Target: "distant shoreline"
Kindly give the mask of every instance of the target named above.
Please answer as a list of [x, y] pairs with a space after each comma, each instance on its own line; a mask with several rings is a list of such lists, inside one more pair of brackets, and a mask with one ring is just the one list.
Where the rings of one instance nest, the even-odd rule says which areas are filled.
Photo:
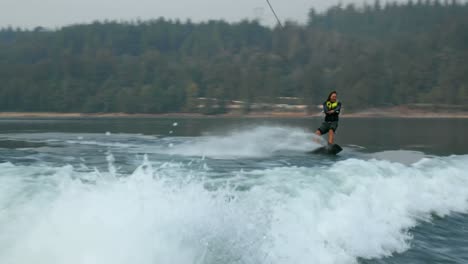
[[[170, 117], [175, 118], [179, 117], [204, 118], [215, 118], [219, 117], [232, 118], [302, 118], [323, 117], [322, 113], [309, 114], [302, 112], [256, 112], [247, 114], [229, 113], [217, 115], [207, 115], [196, 113], [179, 113], [151, 114], [137, 113], [133, 114], [123, 113], [70, 113], [48, 112], [0, 112], [0, 119], [19, 118], [116, 118], [120, 117], [125, 118], [157, 118]], [[368, 109], [370, 110], [350, 113], [344, 113], [340, 116], [344, 118], [468, 118], [468, 112], [434, 112], [412, 111], [407, 110], [403, 111], [376, 109]]]

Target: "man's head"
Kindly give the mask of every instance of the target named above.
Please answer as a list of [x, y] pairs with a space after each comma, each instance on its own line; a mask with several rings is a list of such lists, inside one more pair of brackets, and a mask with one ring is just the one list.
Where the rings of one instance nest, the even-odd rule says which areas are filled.
[[332, 91], [329, 95], [327, 101], [334, 102], [336, 102], [337, 98], [337, 93], [336, 91]]

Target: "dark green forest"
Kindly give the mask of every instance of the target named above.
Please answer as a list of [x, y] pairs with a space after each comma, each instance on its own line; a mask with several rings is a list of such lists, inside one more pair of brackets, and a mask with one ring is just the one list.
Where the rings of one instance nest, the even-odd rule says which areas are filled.
[[[341, 100], [348, 109], [357, 109], [408, 104], [468, 105], [468, 4], [455, 1], [410, 1], [405, 4], [388, 3], [384, 4], [335, 6], [322, 13], [310, 9], [308, 22], [305, 26], [292, 22], [272, 28], [263, 26], [257, 21], [244, 21], [236, 23], [213, 21], [197, 23], [160, 19], [128, 22], [105, 21], [67, 26], [52, 30], [39, 27], [29, 30], [11, 27], [0, 29], [0, 111], [111, 112], [144, 113], [191, 112], [222, 113], [233, 100], [244, 102], [246, 112], [252, 103], [277, 103], [280, 97], [299, 97], [304, 105], [320, 105], [331, 90], [337, 90]], [[208, 98], [204, 109], [197, 108], [200, 97]]]

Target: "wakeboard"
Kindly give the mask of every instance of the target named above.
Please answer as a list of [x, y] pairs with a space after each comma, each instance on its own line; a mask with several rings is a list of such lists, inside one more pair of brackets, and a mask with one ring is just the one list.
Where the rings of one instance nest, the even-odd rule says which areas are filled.
[[337, 154], [342, 151], [342, 147], [337, 144], [330, 144], [332, 145], [323, 146], [307, 153], [314, 154], [333, 155], [337, 155]]

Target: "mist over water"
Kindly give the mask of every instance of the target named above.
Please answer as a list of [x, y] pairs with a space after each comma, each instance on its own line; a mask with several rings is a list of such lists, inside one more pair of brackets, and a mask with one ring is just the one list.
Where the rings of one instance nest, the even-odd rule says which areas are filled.
[[[461, 221], [462, 226], [468, 223], [467, 217], [456, 218], [468, 212], [468, 155], [437, 156], [413, 150], [368, 152], [365, 147], [343, 145], [344, 150], [339, 157], [314, 156], [304, 153], [319, 146], [311, 140], [313, 132], [295, 125], [249, 125], [236, 129], [207, 131], [195, 136], [158, 133], [153, 135], [105, 131], [101, 133], [43, 132], [4, 133], [0, 135], [0, 142], [15, 141], [17, 146], [0, 148], [0, 263], [255, 263], [357, 263], [365, 260], [369, 263], [414, 263], [434, 253], [432, 261], [437, 262], [443, 255], [437, 255], [437, 248], [418, 248], [419, 243], [432, 244], [431, 232], [439, 235], [458, 232], [449, 228], [440, 234], [435, 221]], [[454, 250], [446, 258], [453, 263], [462, 263], [467, 260], [463, 250], [456, 251], [457, 245], [444, 245]], [[423, 237], [413, 235], [421, 228], [430, 230]], [[461, 249], [468, 244], [465, 236], [457, 240]], [[179, 127], [169, 126], [164, 131], [184, 129], [181, 121]], [[18, 142], [29, 142], [37, 145], [20, 147]], [[407, 158], [396, 160], [395, 156]]]

